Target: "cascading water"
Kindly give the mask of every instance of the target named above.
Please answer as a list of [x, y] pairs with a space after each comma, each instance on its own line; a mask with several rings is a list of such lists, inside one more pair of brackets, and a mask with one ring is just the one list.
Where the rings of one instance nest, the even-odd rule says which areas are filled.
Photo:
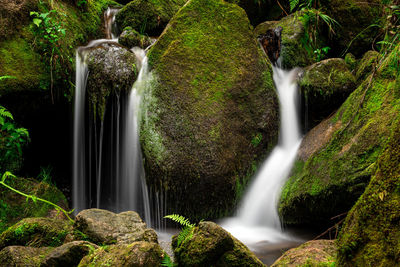
[[94, 207], [107, 209], [117, 212], [128, 210], [139, 211], [146, 222], [150, 223], [150, 207], [143, 169], [141, 152], [139, 143], [138, 122], [138, 116], [141, 97], [141, 93], [149, 76], [146, 57], [143, 49], [138, 48], [133, 51], [137, 58], [137, 66], [140, 70], [137, 79], [129, 93], [115, 92], [110, 97], [103, 117], [99, 120], [87, 114], [86, 88], [87, 80], [90, 72], [86, 63], [88, 51], [106, 43], [117, 43], [116, 35], [112, 33], [114, 17], [117, 11], [109, 8], [105, 14], [106, 27], [108, 39], [94, 40], [85, 47], [78, 48], [76, 54], [76, 84], [74, 116], [73, 204], [76, 213], [83, 209]]
[[277, 88], [280, 104], [281, 125], [279, 142], [262, 166], [248, 189], [238, 209], [236, 217], [227, 219], [222, 222], [222, 226], [243, 242], [250, 246], [261, 241], [275, 242], [289, 238], [282, 231], [277, 209], [277, 203], [283, 183], [288, 176], [294, 162], [301, 140], [298, 118], [297, 105], [297, 88], [296, 77], [298, 72], [297, 69], [288, 72], [273, 66], [273, 76], [275, 84]]

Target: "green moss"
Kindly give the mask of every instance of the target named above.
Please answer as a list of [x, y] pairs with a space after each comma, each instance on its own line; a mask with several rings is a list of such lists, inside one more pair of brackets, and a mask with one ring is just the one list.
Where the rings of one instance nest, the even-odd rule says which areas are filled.
[[[243, 10], [236, 6], [219, 0], [215, 1], [191, 0], [174, 17], [157, 42], [148, 53], [149, 63], [154, 76], [149, 89], [144, 94], [143, 100], [144, 104], [142, 118], [140, 139], [145, 158], [146, 174], [150, 184], [159, 189], [166, 189], [172, 206], [178, 205], [179, 213], [195, 220], [228, 213], [235, 202], [236, 177], [244, 177], [250, 168], [253, 160], [263, 156], [276, 142], [278, 126], [277, 101], [272, 80], [271, 70], [254, 37], [248, 20]], [[260, 132], [262, 137], [258, 146], [251, 145], [255, 132]], [[184, 203], [198, 203], [197, 207], [191, 207]], [[193, 196], [201, 196], [202, 200], [195, 200]]]
[[378, 52], [374, 51], [369, 51], [365, 53], [360, 61], [360, 62], [355, 70], [357, 80], [363, 80], [372, 73], [375, 67], [377, 66], [378, 62], [380, 56]]
[[358, 64], [356, 59], [354, 55], [350, 53], [348, 53], [346, 54], [344, 59], [347, 65], [351, 71], [352, 71], [356, 69], [357, 65]]
[[[295, 170], [285, 185], [279, 206], [279, 210], [284, 222], [291, 224], [304, 223], [329, 223], [329, 218], [347, 211], [363, 192], [368, 183], [375, 169], [375, 163], [387, 143], [387, 137], [395, 125], [393, 119], [398, 118], [400, 109], [400, 101], [395, 91], [397, 82], [386, 78], [382, 73], [387, 69], [385, 63], [379, 67], [375, 77], [368, 77], [351, 95], [331, 119], [331, 123], [339, 126], [327, 144], [308, 158], [306, 162], [302, 163], [303, 167]], [[318, 181], [318, 186], [312, 185]]]
[[[48, 215], [50, 211], [54, 211], [53, 207], [47, 204], [40, 202], [34, 203], [30, 201], [28, 203], [25, 198], [1, 186], [0, 191], [0, 205], [2, 208], [0, 211], [0, 218], [1, 222], [0, 227], [0, 233], [7, 229], [9, 226], [26, 217], [43, 217]], [[7, 183], [14, 188], [26, 193], [32, 194], [57, 204], [64, 208], [67, 208], [67, 201], [63, 194], [55, 187], [46, 183], [40, 183], [32, 179], [26, 179], [15, 177], [17, 178], [9, 179]]]

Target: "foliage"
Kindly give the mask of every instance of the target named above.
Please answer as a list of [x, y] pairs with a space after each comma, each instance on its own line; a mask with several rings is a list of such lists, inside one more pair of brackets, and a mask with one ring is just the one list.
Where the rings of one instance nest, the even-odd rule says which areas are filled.
[[17, 169], [20, 163], [22, 155], [22, 147], [29, 142], [29, 134], [27, 128], [17, 128], [13, 121], [14, 119], [11, 113], [4, 107], [0, 105], [0, 172], [6, 170], [4, 169], [12, 165], [12, 169]]
[[173, 262], [167, 253], [166, 252], [162, 261], [161, 266], [172, 267], [179, 266]]
[[327, 56], [328, 52], [330, 49], [330, 47], [322, 47], [324, 48], [319, 48], [315, 50], [314, 49], [314, 53], [316, 57], [316, 61], [318, 62], [325, 58]]
[[188, 238], [190, 239], [191, 238], [193, 233], [193, 229], [195, 226], [195, 224], [190, 223], [190, 221], [186, 218], [183, 216], [176, 214], [171, 214], [173, 215], [168, 215], [164, 217], [172, 220], [178, 223], [183, 227], [181, 231], [178, 236], [177, 241], [177, 245], [179, 246], [184, 240]]
[[40, 172], [37, 178], [43, 182], [48, 184], [52, 184], [52, 176], [51, 178], [52, 167], [53, 166], [49, 165], [45, 167], [40, 167]]
[[29, 201], [30, 198], [35, 204], [38, 200], [39, 201], [43, 202], [52, 206], [59, 212], [61, 212], [69, 219], [71, 223], [74, 223], [74, 220], [69, 216], [73, 211], [74, 210], [68, 211], [64, 210], [64, 209], [57, 205], [51, 202], [44, 199], [38, 197], [34, 195], [26, 194], [10, 186], [5, 183], [7, 178], [15, 178], [15, 175], [8, 171], [7, 171], [5, 172], [4, 172], [1, 179], [0, 184], [12, 191], [25, 197], [26, 197], [26, 201]]

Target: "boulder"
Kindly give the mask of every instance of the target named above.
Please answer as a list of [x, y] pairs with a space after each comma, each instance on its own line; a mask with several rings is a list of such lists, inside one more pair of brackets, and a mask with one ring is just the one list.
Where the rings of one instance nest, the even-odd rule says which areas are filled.
[[314, 142], [312, 149], [308, 149], [296, 162], [291, 175], [283, 188], [279, 205], [279, 212], [283, 222], [287, 224], [332, 224], [331, 217], [348, 212], [364, 191], [370, 180], [376, 166], [376, 161], [386, 145], [387, 139], [396, 124], [395, 120], [400, 117], [399, 92], [396, 80], [398, 73], [397, 67], [398, 58], [395, 51], [379, 65], [372, 79], [368, 76], [361, 84], [348, 98], [336, 113], [319, 125], [307, 135], [303, 142], [302, 148], [309, 146], [305, 142]]
[[46, 254], [50, 252], [53, 248], [45, 247], [38, 248], [34, 247], [14, 246], [8, 246], [0, 251], [0, 260], [1, 266], [25, 267], [35, 267], [39, 266], [42, 259]]
[[68, 233], [72, 231], [72, 226], [69, 221], [49, 218], [25, 218], [9, 228], [0, 235], [0, 249], [9, 246], [19, 246], [17, 245], [36, 247], [54, 247], [62, 245]]
[[191, 233], [179, 244], [178, 244], [176, 236], [173, 240], [174, 254], [179, 266], [264, 266], [260, 260], [244, 245], [221, 227], [212, 222], [200, 222], [198, 226], [191, 229]]
[[140, 135], [148, 183], [158, 191], [166, 190], [168, 206], [177, 208], [173, 211], [194, 219], [221, 217], [232, 209], [241, 189], [255, 171], [258, 161], [263, 158], [276, 143], [279, 123], [278, 112], [278, 102], [273, 83], [269, 63], [259, 47], [254, 37], [248, 20], [243, 10], [237, 6], [220, 0], [213, 1], [191, 0], [174, 16], [167, 28], [148, 52], [149, 63], [153, 77], [150, 88], [143, 93]]
[[52, 266], [63, 267], [76, 266], [80, 263], [81, 259], [98, 248], [98, 246], [89, 242], [85, 241], [74, 241], [65, 244], [54, 249], [48, 253], [46, 255], [41, 261], [40, 266], [43, 267], [54, 267]]
[[324, 42], [324, 38], [319, 34], [319, 30], [313, 31], [315, 42], [312, 41], [309, 36], [310, 35], [309, 31], [312, 30], [307, 26], [311, 23], [315, 23], [315, 15], [311, 13], [310, 14], [303, 11], [298, 11], [288, 16], [284, 17], [279, 21], [267, 21], [260, 24], [256, 27], [254, 31], [257, 36], [265, 34], [268, 30], [272, 30], [278, 27], [282, 27], [281, 40], [281, 59], [280, 66], [286, 69], [291, 69], [295, 67], [305, 67], [315, 62], [315, 57], [313, 51], [317, 48], [323, 47]]
[[306, 129], [309, 129], [315, 126], [323, 119], [327, 117], [339, 107], [356, 87], [356, 80], [353, 74], [351, 73], [344, 60], [339, 58], [330, 58], [314, 64], [305, 68], [299, 81], [299, 85], [304, 105], [304, 110], [306, 118], [305, 125]]
[[108, 42], [99, 45], [84, 52], [90, 74], [87, 81], [87, 88], [88, 98], [93, 113], [98, 115], [100, 119], [103, 118], [108, 97], [115, 92], [129, 92], [137, 76], [138, 72], [136, 66], [136, 58], [134, 54], [124, 47], [116, 43]]
[[337, 250], [337, 247], [334, 240], [313, 240], [305, 243], [296, 248], [291, 249], [284, 253], [271, 267], [300, 266], [335, 266]]
[[80, 212], [76, 217], [75, 224], [75, 228], [88, 236], [89, 239], [98, 244], [129, 244], [136, 241], [145, 241], [157, 243], [157, 235], [154, 230], [146, 227], [146, 225], [135, 211], [130, 211], [124, 212], [117, 214], [106, 210], [96, 209], [88, 209]]
[[346, 53], [345, 57], [344, 59], [347, 65], [350, 70], [350, 71], [354, 72], [356, 68], [358, 63], [356, 58], [355, 57], [352, 53]]
[[185, 4], [187, 0], [133, 0], [121, 9], [116, 16], [116, 23], [121, 32], [126, 27], [131, 27], [135, 30], [143, 34], [147, 34], [151, 36], [158, 35], [161, 33], [169, 21], [180, 8]]
[[362, 2], [355, 0], [326, 0], [321, 1], [321, 5], [326, 14], [337, 21], [341, 27], [336, 27], [331, 43], [332, 53], [339, 55], [344, 51], [353, 53], [357, 58], [361, 57], [364, 53], [370, 49], [372, 44], [376, 42], [377, 34], [378, 36], [379, 25], [383, 26], [384, 20], [382, 14], [382, 2], [379, 0], [367, 0]]
[[163, 251], [158, 244], [149, 242], [139, 241], [140, 242], [135, 242], [128, 245], [114, 245], [107, 247], [103, 247], [96, 250], [94, 252], [83, 258], [78, 267], [93, 266], [105, 266], [138, 267], [147, 267], [160, 266], [164, 255]]
[[[338, 244], [338, 266], [397, 266], [400, 261], [400, 227], [399, 227], [400, 215], [400, 122], [398, 114], [393, 123], [394, 127], [384, 151], [380, 156], [376, 163], [371, 181], [363, 194], [351, 210], [347, 216], [344, 224], [339, 235]], [[397, 78], [396, 85], [398, 91], [400, 87], [400, 82]], [[399, 62], [398, 55], [396, 61]]]
[[135, 30], [130, 27], [126, 27], [119, 37], [118, 41], [120, 44], [130, 48], [137, 46], [143, 49], [144, 49], [151, 45], [152, 41], [151, 40], [148, 36], [140, 34]]
[[[34, 206], [31, 201], [27, 202], [25, 197], [14, 192], [0, 185], [0, 233], [2, 232], [12, 225], [24, 218], [31, 217], [53, 217], [64, 218], [64, 215], [56, 211], [53, 206], [38, 201]], [[56, 204], [65, 209], [68, 210], [67, 200], [61, 191], [59, 190], [53, 185], [43, 182], [38, 182], [37, 180], [17, 177], [5, 180], [7, 184], [18, 190], [29, 194], [33, 194], [38, 197], [49, 201]]]

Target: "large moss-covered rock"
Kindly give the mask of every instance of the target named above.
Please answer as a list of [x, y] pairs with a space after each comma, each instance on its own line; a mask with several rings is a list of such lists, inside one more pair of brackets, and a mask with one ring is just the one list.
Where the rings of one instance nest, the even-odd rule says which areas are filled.
[[[394, 129], [389, 138], [388, 143], [384, 151], [379, 158], [374, 168], [374, 174], [368, 187], [349, 213], [346, 219], [338, 240], [339, 252], [338, 257], [340, 266], [395, 266], [399, 264], [400, 260], [400, 179], [400, 125], [399, 116], [396, 116], [394, 123]], [[397, 97], [400, 97], [400, 88], [399, 75], [395, 84]], [[399, 64], [399, 59], [397, 55], [393, 60]], [[398, 45], [397, 49], [400, 50]]]
[[351, 73], [344, 60], [339, 58], [331, 58], [314, 64], [305, 68], [301, 78], [299, 81], [299, 86], [305, 103], [307, 120], [307, 127], [311, 128], [317, 125], [320, 121], [328, 116], [338, 108], [345, 101], [347, 97], [356, 87], [356, 81], [355, 76]]
[[223, 228], [212, 222], [200, 222], [198, 226], [191, 229], [191, 231], [181, 243], [178, 243], [178, 238], [175, 237], [172, 244], [174, 248], [174, 253], [179, 266], [264, 266], [260, 260], [244, 245], [239, 241], [228, 233]]
[[128, 244], [137, 241], [144, 241], [157, 243], [157, 235], [153, 229], [148, 228], [136, 212], [132, 211], [123, 212], [118, 214], [105, 210], [97, 209], [88, 209], [82, 211], [76, 216], [75, 225], [75, 229], [76, 229], [87, 235], [88, 238], [94, 242], [100, 244], [112, 244], [116, 243], [121, 244]]
[[277, 260], [275, 262], [271, 267], [276, 267], [283, 266], [281, 267], [292, 266], [316, 266], [335, 266], [337, 250], [335, 240], [315, 240], [313, 241], [309, 241], [303, 244], [296, 248], [291, 249], [286, 252]]
[[116, 43], [103, 43], [98, 46], [93, 48], [88, 51], [84, 52], [90, 74], [88, 77], [86, 89], [92, 112], [102, 118], [103, 118], [108, 98], [112, 94], [118, 94], [121, 92], [129, 92], [137, 76], [138, 72], [135, 64], [136, 60], [134, 53]]
[[[295, 67], [305, 67], [315, 62], [314, 48], [319, 48], [323, 46], [324, 40], [319, 34], [319, 28], [312, 30], [310, 25], [315, 24], [315, 14], [311, 13], [307, 13], [304, 11], [299, 11], [283, 18], [279, 21], [267, 21], [260, 24], [256, 27], [254, 31], [256, 35], [265, 34], [268, 30], [273, 29], [279, 26], [283, 28], [281, 35], [281, 66], [286, 69], [291, 69]], [[316, 43], [313, 43], [309, 36], [314, 38]], [[310, 34], [311, 31], [314, 35]]]
[[128, 245], [115, 245], [107, 247], [103, 247], [96, 250], [94, 252], [83, 258], [78, 267], [93, 266], [114, 266], [129, 267], [147, 267], [160, 266], [162, 260], [164, 256], [164, 252], [157, 243], [153, 243], [141, 241], [139, 242], [135, 242]]
[[0, 249], [9, 246], [19, 245], [24, 246], [41, 247], [50, 246], [52, 247], [59, 246], [63, 243], [68, 233], [72, 231], [72, 226], [69, 221], [59, 219], [47, 218], [25, 218], [9, 228], [0, 235]]
[[[58, 216], [53, 206], [38, 201], [34, 204], [31, 200], [26, 202], [26, 198], [0, 185], [0, 233], [13, 224], [26, 217], [49, 217]], [[32, 194], [43, 199], [50, 201], [60, 206], [65, 209], [68, 209], [66, 198], [56, 187], [47, 183], [37, 181], [37, 180], [16, 177], [11, 179], [7, 179], [5, 183], [16, 189], [28, 194]]]
[[170, 207], [175, 207], [177, 212], [193, 218], [207, 218], [221, 216], [231, 210], [240, 190], [241, 186], [254, 171], [256, 164], [276, 143], [279, 119], [278, 114], [278, 103], [272, 80], [271, 70], [253, 35], [251, 27], [244, 11], [236, 5], [220, 1], [191, 0], [174, 17], [164, 32], [148, 53], [149, 63], [153, 76], [150, 89], [144, 92], [140, 135], [140, 139], [145, 160], [146, 176], [150, 185], [157, 190], [166, 190]]
[[0, 262], [1, 266], [26, 267], [35, 267], [40, 266], [41, 261], [46, 254], [50, 252], [54, 248], [48, 247], [44, 247], [38, 248], [34, 247], [14, 246], [10, 246], [5, 248], [0, 251]]
[[185, 4], [187, 0], [133, 0], [120, 10], [116, 17], [116, 22], [120, 31], [129, 26], [138, 31], [151, 35], [156, 35], [160, 34], [174, 14]]
[[334, 50], [333, 53], [340, 54], [345, 50], [353, 53], [356, 57], [360, 57], [365, 52], [370, 49], [378, 35], [379, 25], [382, 25], [382, 1], [378, 0], [369, 0], [360, 2], [356, 0], [323, 0], [320, 4], [327, 15], [336, 20], [340, 26], [335, 28], [336, 35], [334, 35], [330, 46]]
[[143, 49], [144, 49], [151, 45], [152, 41], [151, 40], [148, 36], [140, 34], [140, 33], [130, 27], [126, 27], [119, 37], [118, 40], [119, 43], [129, 48], [131, 48], [137, 46]]
[[367, 51], [363, 56], [358, 64], [356, 70], [355, 68], [355, 73], [357, 80], [361, 81], [371, 74], [378, 65], [378, 62], [380, 58], [380, 54], [376, 51]]
[[[331, 217], [341, 214], [349, 210], [362, 193], [369, 182], [377, 159], [385, 146], [392, 127], [396, 124], [394, 119], [399, 118], [400, 105], [399, 101], [400, 97], [397, 79], [398, 67], [398, 57], [395, 51], [381, 64], [377, 68], [376, 72], [367, 77], [362, 83], [349, 97], [337, 112], [314, 131], [309, 133], [315, 135], [313, 149], [297, 160], [291, 176], [286, 183], [283, 189], [279, 206], [279, 211], [284, 223], [297, 224], [301, 223], [310, 224], [328, 223]], [[311, 139], [306, 137], [304, 142]]]

